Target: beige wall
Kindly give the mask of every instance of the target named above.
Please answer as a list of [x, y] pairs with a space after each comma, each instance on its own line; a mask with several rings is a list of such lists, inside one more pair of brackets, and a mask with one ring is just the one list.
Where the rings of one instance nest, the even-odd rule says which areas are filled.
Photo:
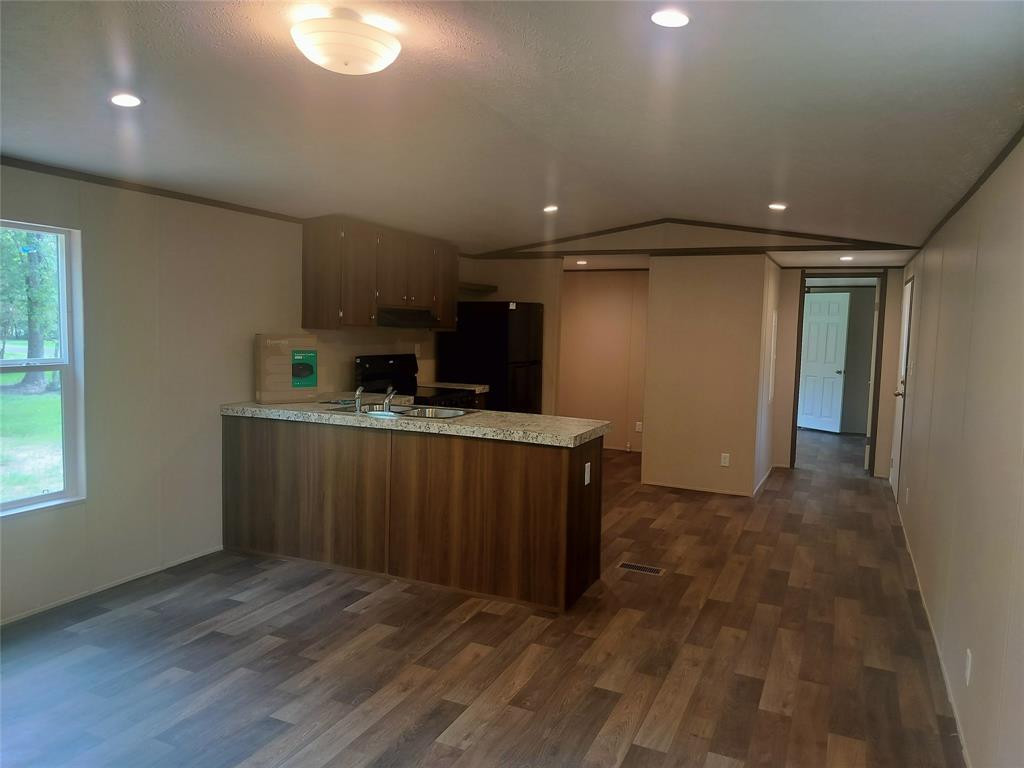
[[[292, 332], [300, 323], [301, 227], [297, 224], [1, 166], [0, 215], [11, 220], [77, 229], [82, 233], [87, 498], [84, 503], [0, 517], [0, 601], [4, 621], [221, 548], [220, 433], [219, 404], [252, 398], [252, 339], [255, 332]], [[424, 376], [433, 377], [433, 336], [428, 332], [369, 328], [321, 336], [321, 383], [325, 388], [350, 387], [354, 355], [420, 350]]]
[[[967, 751], [975, 768], [1020, 767], [1024, 751], [1024, 591], [1024, 259], [1024, 146], [1018, 146], [964, 207], [935, 236], [906, 270], [914, 279], [911, 359], [913, 363], [908, 381], [899, 506]], [[971, 686], [964, 685], [964, 658], [967, 647], [974, 654]]]
[[561, 259], [478, 259], [460, 258], [460, 280], [468, 282], [485, 283], [498, 286], [498, 292], [484, 295], [472, 294], [460, 294], [460, 300], [490, 300], [536, 302], [544, 304], [544, 338], [542, 412], [548, 414], [556, 413], [557, 405], [561, 302], [562, 264]]
[[301, 228], [295, 224], [5, 167], [1, 169], [3, 218], [77, 229], [82, 233], [87, 501], [76, 505], [25, 512], [0, 518], [3, 618], [14, 617], [221, 547], [220, 403], [251, 398], [252, 333], [295, 329], [299, 321]]
[[648, 277], [647, 271], [578, 271], [564, 273], [561, 304], [561, 334], [558, 379], [558, 413], [562, 415], [609, 420], [613, 429], [604, 439], [605, 448], [641, 450], [643, 434], [635, 431], [635, 424], [643, 419], [643, 390], [645, 359]]
[[[790, 466], [794, 390], [796, 386], [795, 369], [799, 335], [797, 327], [800, 295], [800, 269], [784, 269], [780, 283], [778, 349], [776, 371], [772, 450], [774, 466]], [[883, 342], [876, 452], [873, 475], [888, 478], [890, 462], [894, 408], [896, 401], [892, 393], [896, 392], [903, 268], [887, 270], [886, 306], [883, 322]]]
[[[755, 486], [755, 458], [758, 418], [766, 257], [754, 256], [699, 256], [656, 258], [651, 260], [647, 348], [648, 361], [645, 391], [645, 437], [641, 478], [645, 483], [750, 496]], [[720, 467], [719, 458], [722, 452], [731, 453], [731, 466]]]
[[760, 362], [758, 396], [756, 449], [755, 454], [755, 489], [761, 486], [773, 467], [773, 438], [774, 402], [776, 396], [773, 379], [777, 361], [777, 329], [781, 270], [775, 263], [766, 260], [765, 264], [762, 305]]

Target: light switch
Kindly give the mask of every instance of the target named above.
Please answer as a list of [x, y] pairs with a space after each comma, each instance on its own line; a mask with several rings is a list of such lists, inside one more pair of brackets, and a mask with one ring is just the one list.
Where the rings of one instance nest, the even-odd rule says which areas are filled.
[[584, 468], [584, 486], [591, 484], [591, 463], [586, 461]]
[[725, 467], [729, 467], [731, 458], [729, 453], [721, 453], [720, 460], [720, 466]]
[[642, 433], [643, 429], [643, 423], [642, 421], [639, 421], [635, 422], [635, 432], [640, 433]]

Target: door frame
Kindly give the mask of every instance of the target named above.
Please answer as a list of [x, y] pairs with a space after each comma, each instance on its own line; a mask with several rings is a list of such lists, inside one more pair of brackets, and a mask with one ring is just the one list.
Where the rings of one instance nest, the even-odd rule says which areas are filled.
[[[903, 282], [903, 291], [910, 285], [910, 301], [907, 310], [907, 327], [905, 345], [905, 369], [900, 372], [903, 376], [902, 387], [903, 397], [899, 397], [901, 414], [900, 451], [900, 467], [896, 474], [896, 484], [892, 488], [898, 507], [899, 499], [899, 484], [902, 473], [903, 453], [906, 431], [906, 407], [908, 396], [908, 376], [910, 368], [913, 321], [913, 314], [914, 294], [916, 293], [915, 276], [912, 275]], [[890, 468], [890, 479], [893, 473]], [[897, 381], [897, 387], [902, 383]]]
[[856, 271], [832, 271], [820, 268], [801, 268], [796, 333], [796, 344], [790, 450], [790, 469], [796, 469], [797, 426], [799, 402], [805, 296], [807, 292], [807, 277], [849, 278], [860, 277], [878, 277], [878, 307], [875, 342], [874, 376], [872, 383], [871, 401], [869, 407], [871, 433], [868, 445], [868, 474], [873, 476], [874, 472], [877, 442], [877, 427], [878, 419], [885, 319], [888, 267]]

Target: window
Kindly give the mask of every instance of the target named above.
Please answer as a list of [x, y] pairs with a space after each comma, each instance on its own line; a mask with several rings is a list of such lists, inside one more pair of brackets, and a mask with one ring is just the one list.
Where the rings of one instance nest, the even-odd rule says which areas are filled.
[[7, 513], [84, 497], [84, 463], [82, 414], [80, 264], [76, 231], [2, 221], [0, 225], [0, 511]]

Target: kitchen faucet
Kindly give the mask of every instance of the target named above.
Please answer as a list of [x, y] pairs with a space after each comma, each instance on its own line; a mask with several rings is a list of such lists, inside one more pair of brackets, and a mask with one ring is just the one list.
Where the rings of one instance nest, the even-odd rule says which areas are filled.
[[355, 413], [361, 413], [361, 405], [362, 395], [364, 391], [364, 387], [360, 385], [355, 392]]
[[391, 403], [394, 397], [397, 393], [394, 387], [388, 385], [387, 391], [383, 403], [383, 407], [385, 411], [391, 411]]

